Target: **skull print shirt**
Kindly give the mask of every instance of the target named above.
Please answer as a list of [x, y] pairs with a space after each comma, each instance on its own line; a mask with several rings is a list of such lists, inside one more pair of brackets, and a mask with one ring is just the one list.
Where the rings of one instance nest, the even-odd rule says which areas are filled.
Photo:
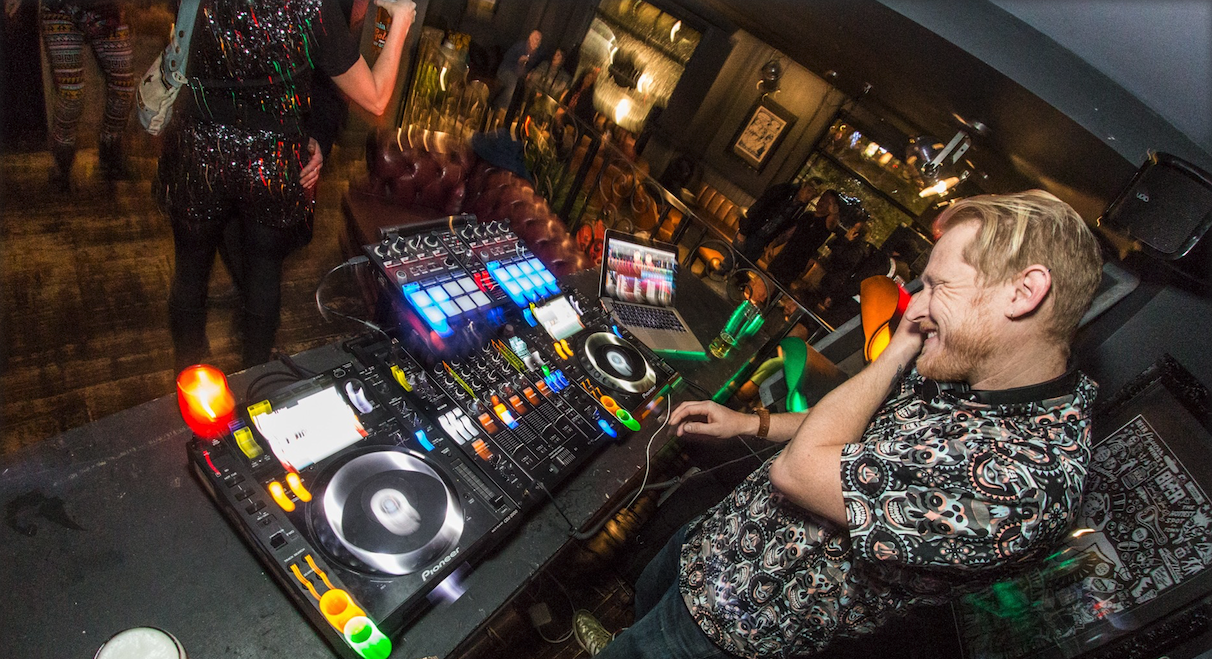
[[742, 657], [782, 657], [807, 655], [823, 650], [836, 637], [853, 638], [873, 631], [881, 622], [915, 604], [940, 604], [1036, 561], [1057, 545], [1076, 518], [1089, 457], [1090, 410], [1097, 390], [1093, 381], [1080, 374], [1072, 391], [1054, 398], [1009, 404], [985, 404], [946, 394], [925, 401], [918, 392], [924, 379], [913, 369], [875, 415], [860, 441], [844, 447], [841, 458], [842, 486], [848, 521], [847, 529], [812, 514], [783, 498], [771, 485], [768, 461], [692, 525], [681, 553], [680, 591], [689, 611], [704, 633], [719, 647]]

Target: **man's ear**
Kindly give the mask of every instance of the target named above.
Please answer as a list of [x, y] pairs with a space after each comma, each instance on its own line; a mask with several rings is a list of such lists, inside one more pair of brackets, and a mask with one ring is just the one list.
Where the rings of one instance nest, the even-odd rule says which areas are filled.
[[1005, 310], [1008, 318], [1019, 318], [1033, 313], [1039, 309], [1051, 287], [1051, 274], [1049, 269], [1037, 264], [1029, 266], [1019, 273], [1014, 282], [1014, 289], [1010, 303]]

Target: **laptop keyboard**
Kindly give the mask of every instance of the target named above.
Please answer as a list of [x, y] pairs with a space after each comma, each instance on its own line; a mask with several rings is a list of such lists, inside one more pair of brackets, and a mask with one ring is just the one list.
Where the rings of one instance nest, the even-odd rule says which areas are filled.
[[670, 309], [622, 304], [616, 302], [613, 308], [616, 315], [623, 324], [630, 326], [651, 329], [667, 330], [685, 332], [687, 330], [676, 315]]

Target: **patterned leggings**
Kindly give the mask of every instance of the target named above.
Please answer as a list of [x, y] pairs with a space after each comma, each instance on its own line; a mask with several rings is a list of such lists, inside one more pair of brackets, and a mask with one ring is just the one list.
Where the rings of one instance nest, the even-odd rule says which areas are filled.
[[54, 9], [44, 3], [41, 16], [43, 40], [57, 90], [51, 134], [52, 147], [74, 148], [77, 128], [82, 112], [83, 88], [83, 52], [86, 41], [91, 47], [97, 62], [104, 74], [107, 86], [105, 110], [100, 132], [102, 142], [111, 144], [119, 140], [131, 111], [136, 82], [134, 74], [130, 32], [120, 8], [114, 3], [92, 3], [84, 8], [69, 2], [54, 2]]

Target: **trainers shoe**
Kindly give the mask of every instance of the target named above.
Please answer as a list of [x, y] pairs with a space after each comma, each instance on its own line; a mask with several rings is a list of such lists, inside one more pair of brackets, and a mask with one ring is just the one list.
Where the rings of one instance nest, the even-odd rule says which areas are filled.
[[579, 610], [574, 613], [573, 624], [574, 637], [582, 649], [591, 657], [595, 656], [600, 652], [613, 640], [614, 636], [604, 628], [598, 620], [589, 612], [585, 610]]

